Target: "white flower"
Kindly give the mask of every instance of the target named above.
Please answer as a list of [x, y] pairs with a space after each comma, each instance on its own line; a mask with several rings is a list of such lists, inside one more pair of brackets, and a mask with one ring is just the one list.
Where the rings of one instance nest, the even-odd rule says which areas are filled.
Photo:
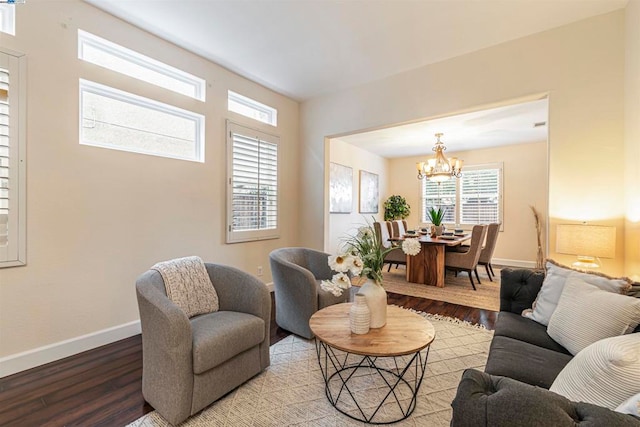
[[331, 293], [335, 296], [338, 297], [342, 295], [343, 291], [343, 289], [336, 284], [331, 281], [327, 280], [323, 280], [321, 283], [321, 288], [326, 291]]
[[421, 250], [421, 246], [420, 242], [416, 239], [410, 238], [403, 240], [402, 247], [402, 249], [405, 254], [413, 256], [417, 255], [420, 251]]
[[364, 264], [361, 258], [357, 256], [353, 256], [352, 261], [352, 266], [350, 270], [351, 274], [355, 276], [356, 276], [360, 275], [364, 267]]
[[343, 289], [347, 289], [351, 287], [351, 282], [349, 276], [344, 273], [338, 273], [332, 277], [332, 282], [338, 286]]
[[340, 254], [342, 255], [329, 256], [328, 260], [328, 264], [330, 268], [334, 271], [343, 273], [348, 271], [352, 268], [353, 262], [353, 256], [346, 254]]
[[368, 238], [373, 236], [373, 230], [371, 229], [372, 228], [367, 226], [363, 226], [358, 229], [358, 238], [362, 239], [364, 238]]

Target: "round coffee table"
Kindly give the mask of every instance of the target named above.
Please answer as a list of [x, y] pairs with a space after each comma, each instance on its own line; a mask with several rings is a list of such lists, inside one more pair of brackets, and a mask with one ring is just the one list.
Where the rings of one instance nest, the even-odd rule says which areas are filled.
[[367, 334], [357, 335], [350, 332], [349, 317], [350, 303], [331, 305], [316, 312], [310, 319], [310, 328], [316, 336], [316, 347], [319, 364], [325, 383], [325, 393], [329, 401], [337, 410], [353, 419], [373, 424], [390, 424], [406, 418], [415, 410], [417, 394], [426, 369], [429, 347], [435, 338], [434, 326], [425, 318], [408, 310], [393, 306], [387, 306], [387, 324], [381, 328], [371, 329]]

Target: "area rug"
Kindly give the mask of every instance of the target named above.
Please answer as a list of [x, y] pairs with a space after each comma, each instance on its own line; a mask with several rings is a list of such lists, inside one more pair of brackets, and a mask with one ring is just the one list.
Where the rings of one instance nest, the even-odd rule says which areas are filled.
[[465, 272], [459, 273], [456, 278], [452, 272], [447, 272], [445, 279], [445, 287], [439, 288], [434, 286], [407, 282], [406, 277], [406, 271], [403, 266], [389, 272], [383, 271], [385, 289], [390, 292], [435, 300], [488, 310], [499, 311], [500, 301], [500, 285], [499, 281], [500, 273], [498, 269], [494, 267], [496, 275], [492, 283], [485, 274], [480, 274], [482, 284], [476, 284], [477, 291], [474, 291]]
[[[336, 426], [365, 425], [340, 413], [329, 404], [324, 392], [324, 383], [320, 371], [314, 342], [291, 335], [271, 346], [271, 364], [265, 371], [183, 423], [180, 427], [226, 426], [233, 427], [256, 426]], [[423, 313], [419, 313], [431, 321], [436, 329], [436, 336], [428, 355], [427, 370], [418, 394], [416, 408], [409, 418], [392, 425], [397, 426], [449, 426], [451, 417], [451, 403], [455, 395], [460, 378], [466, 368], [484, 369], [493, 332], [455, 319]], [[131, 427], [167, 427], [171, 425], [156, 412], [152, 412], [128, 425]], [[369, 384], [365, 392], [377, 393], [376, 384]]]

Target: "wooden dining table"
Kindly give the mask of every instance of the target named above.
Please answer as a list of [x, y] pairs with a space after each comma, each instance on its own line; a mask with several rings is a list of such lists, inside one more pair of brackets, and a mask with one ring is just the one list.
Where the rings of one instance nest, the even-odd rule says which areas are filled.
[[[404, 236], [407, 238], [416, 238], [421, 244], [421, 252], [414, 256], [407, 255], [406, 278], [408, 282], [431, 285], [441, 287], [445, 287], [445, 246], [458, 246], [471, 238], [471, 232], [459, 235], [455, 235], [450, 238], [437, 237], [433, 237], [426, 235], [420, 235], [416, 237], [408, 236]], [[390, 239], [400, 241], [404, 239]]]

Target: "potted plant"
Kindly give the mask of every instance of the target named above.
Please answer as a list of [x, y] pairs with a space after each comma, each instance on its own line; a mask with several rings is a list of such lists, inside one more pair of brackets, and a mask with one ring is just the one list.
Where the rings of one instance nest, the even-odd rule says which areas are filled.
[[384, 206], [385, 211], [384, 214], [384, 220], [387, 221], [407, 218], [410, 214], [410, 205], [406, 201], [404, 197], [397, 195], [392, 195], [385, 201]]
[[431, 222], [434, 226], [434, 232], [435, 236], [440, 236], [442, 233], [444, 227], [442, 225], [446, 211], [446, 207], [438, 207], [436, 208], [432, 207], [427, 210], [427, 217]]

